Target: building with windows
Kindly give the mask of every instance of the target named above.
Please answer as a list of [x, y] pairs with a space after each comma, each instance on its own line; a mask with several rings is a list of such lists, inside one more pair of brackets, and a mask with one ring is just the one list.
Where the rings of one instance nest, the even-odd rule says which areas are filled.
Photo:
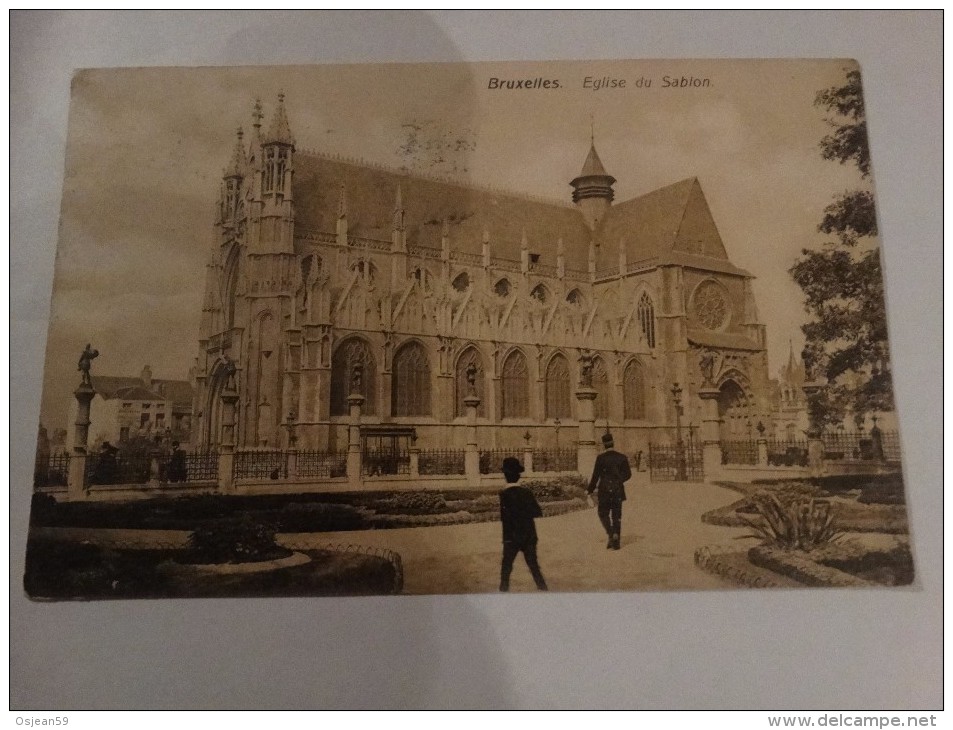
[[[157, 435], [177, 440], [184, 444], [190, 441], [194, 391], [190, 381], [153, 378], [150, 366], [146, 365], [139, 376], [90, 376], [96, 393], [90, 404], [90, 420], [89, 443], [92, 447], [106, 441], [116, 445], [135, 437], [153, 438]], [[68, 416], [66, 445], [73, 444], [77, 411], [77, 400], [71, 396]]]
[[335, 450], [347, 445], [348, 393], [354, 364], [362, 364], [363, 422], [415, 425], [421, 448], [464, 445], [468, 365], [476, 365], [480, 448], [521, 446], [527, 434], [534, 444], [569, 446], [575, 439], [580, 354], [592, 352], [597, 429], [611, 428], [625, 450], [645, 449], [650, 439], [669, 441], [676, 416], [671, 387], [677, 381], [683, 389], [684, 425], [700, 425], [700, 357], [709, 350], [718, 354], [714, 378], [726, 429], [740, 429], [746, 415], [770, 413], [764, 327], [758, 320], [749, 273], [731, 263], [697, 178], [687, 179], [622, 202], [615, 202], [614, 184], [592, 143], [566, 202], [555, 202], [298, 149], [292, 133], [282, 96], [266, 130], [260, 104], [256, 104], [250, 141], [240, 132], [223, 176], [214, 243], [209, 253], [197, 367], [195, 429], [199, 441], [213, 445], [221, 439], [222, 390], [232, 368], [238, 392], [236, 442], [239, 448], [285, 446], [292, 421], [299, 447]]

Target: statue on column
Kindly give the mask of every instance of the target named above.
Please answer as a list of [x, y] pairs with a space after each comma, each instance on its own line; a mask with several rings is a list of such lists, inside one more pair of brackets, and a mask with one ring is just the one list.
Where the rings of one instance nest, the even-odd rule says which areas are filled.
[[237, 367], [232, 359], [226, 354], [222, 356], [224, 361], [223, 370], [224, 385], [226, 389], [235, 389], [235, 375], [237, 371]]
[[471, 361], [467, 366], [466, 371], [466, 378], [468, 385], [468, 395], [475, 396], [476, 394], [476, 381], [478, 369], [475, 363]]
[[88, 342], [78, 361], [78, 369], [82, 374], [82, 385], [92, 386], [90, 372], [92, 360], [99, 356], [98, 350], [92, 349]]
[[593, 379], [594, 356], [588, 351], [583, 351], [579, 358], [580, 368], [580, 386], [590, 388], [592, 387]]
[[362, 394], [363, 390], [363, 366], [360, 364], [355, 364], [352, 369], [351, 384], [350, 390], [351, 394]]

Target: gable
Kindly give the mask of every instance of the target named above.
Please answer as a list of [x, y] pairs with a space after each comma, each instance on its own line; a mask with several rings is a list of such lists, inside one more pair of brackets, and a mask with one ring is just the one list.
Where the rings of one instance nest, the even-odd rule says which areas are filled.
[[673, 246], [673, 251], [722, 259], [728, 259], [724, 245], [700, 185], [696, 178], [691, 188]]

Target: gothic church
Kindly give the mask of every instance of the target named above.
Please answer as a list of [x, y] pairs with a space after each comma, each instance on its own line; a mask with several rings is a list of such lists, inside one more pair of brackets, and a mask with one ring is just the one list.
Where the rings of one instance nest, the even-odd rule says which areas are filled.
[[597, 430], [612, 429], [624, 451], [646, 449], [649, 441], [671, 442], [676, 409], [671, 388], [680, 383], [683, 425], [700, 425], [701, 354], [714, 350], [718, 364], [713, 377], [726, 436], [744, 437], [743, 429], [770, 411], [764, 324], [759, 323], [748, 272], [731, 264], [698, 180], [687, 179], [623, 202], [614, 201], [615, 178], [606, 172], [593, 143], [564, 204], [297, 149], [281, 94], [266, 132], [257, 103], [249, 141], [240, 132], [223, 178], [213, 247], [208, 259], [197, 369], [194, 439], [212, 445], [221, 440], [221, 390], [232, 368], [238, 392], [237, 448], [286, 447], [292, 420], [299, 448], [340, 450], [347, 447], [347, 397], [353, 365], [363, 364], [364, 423], [415, 425], [422, 448], [462, 447], [465, 437], [466, 370], [476, 365], [480, 448], [507, 448], [523, 444], [527, 434], [534, 444], [571, 446], [574, 441], [579, 354], [592, 352]]

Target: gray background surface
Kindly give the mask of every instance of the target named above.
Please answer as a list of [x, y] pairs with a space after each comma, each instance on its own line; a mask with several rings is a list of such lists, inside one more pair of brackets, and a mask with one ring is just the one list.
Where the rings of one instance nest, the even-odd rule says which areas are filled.
[[[941, 46], [942, 16], [939, 12], [757, 13], [460, 13], [404, 11], [371, 13], [114, 13], [13, 12], [11, 16], [11, 707], [15, 709], [196, 708], [494, 708], [923, 709], [941, 707], [942, 470], [941, 419]], [[70, 76], [74, 68], [143, 65], [292, 64], [322, 62], [642, 58], [853, 57], [862, 63], [887, 285], [888, 311], [918, 582], [909, 590], [447, 596], [345, 599], [199, 600], [40, 604], [27, 601], [21, 587], [33, 457], [62, 183]]]

